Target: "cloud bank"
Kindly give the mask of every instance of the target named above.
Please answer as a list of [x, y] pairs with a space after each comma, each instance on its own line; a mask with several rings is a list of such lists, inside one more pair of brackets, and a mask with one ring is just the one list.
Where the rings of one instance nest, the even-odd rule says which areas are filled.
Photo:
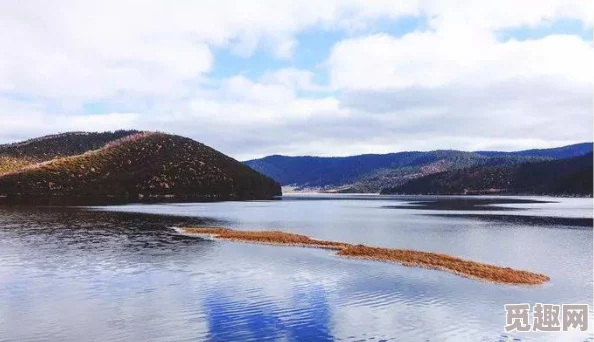
[[106, 130], [129, 128], [160, 130], [189, 136], [240, 159], [276, 154], [343, 155], [443, 148], [508, 150], [559, 145], [592, 140], [592, 32], [594, 5], [591, 1], [500, 1], [491, 3], [472, 1], [232, 1], [125, 1], [51, 1], [2, 2], [0, 8], [0, 143], [68, 130]]

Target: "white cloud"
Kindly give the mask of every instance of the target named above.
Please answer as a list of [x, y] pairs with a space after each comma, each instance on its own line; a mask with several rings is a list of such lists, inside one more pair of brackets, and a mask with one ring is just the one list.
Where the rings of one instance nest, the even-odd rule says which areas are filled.
[[594, 22], [594, 5], [591, 1], [583, 0], [521, 0], [480, 1], [466, 0], [459, 1], [443, 0], [437, 0], [427, 3], [426, 11], [430, 16], [432, 26], [444, 31], [451, 31], [462, 32], [470, 29], [474, 30], [489, 31], [503, 28], [524, 26], [533, 27], [543, 23], [548, 23], [558, 19], [574, 19], [585, 23], [591, 26]]
[[362, 3], [337, 1], [325, 4], [315, 1], [175, 1], [138, 1], [132, 0], [80, 1], [75, 4], [69, 1], [30, 1], [21, 2], [1, 2], [0, 7], [0, 44], [3, 48], [0, 58], [0, 91], [25, 93], [42, 97], [63, 98], [67, 97], [96, 98], [113, 96], [119, 92], [155, 95], [176, 91], [185, 81], [193, 80], [210, 71], [213, 63], [210, 48], [214, 46], [227, 46], [237, 53], [246, 56], [251, 55], [258, 46], [263, 46], [279, 57], [289, 59], [297, 45], [294, 35], [301, 30], [320, 24], [340, 25], [344, 14], [352, 21], [363, 21], [370, 15], [378, 16], [382, 13], [358, 13]]
[[[0, 3], [0, 142], [69, 130], [97, 130], [121, 128], [157, 129], [187, 135], [241, 158], [277, 153], [300, 154], [350, 154], [408, 149], [505, 147], [514, 148], [545, 146], [591, 139], [591, 115], [592, 43], [577, 36], [556, 34], [534, 40], [501, 42], [495, 38], [499, 29], [548, 25], [560, 19], [572, 19], [592, 27], [594, 10], [592, 1], [504, 0], [498, 2], [429, 0], [407, 1], [382, 0], [280, 1], [138, 1], [26, 1]], [[224, 49], [243, 56], [251, 56], [258, 49], [284, 66], [252, 79], [236, 74], [223, 79], [211, 79], [217, 51]], [[298, 69], [293, 62], [300, 49], [299, 32], [324, 34], [328, 30], [345, 31], [345, 39], [334, 46], [322, 69]], [[427, 21], [427, 28], [396, 37], [376, 32], [386, 21], [412, 16]], [[102, 104], [107, 109], [89, 116], [81, 105], [89, 102]], [[328, 84], [320, 83], [326, 72], [330, 75]]]
[[210, 124], [225, 125], [244, 131], [254, 128], [258, 130], [260, 125], [287, 126], [296, 122], [307, 120], [314, 117], [318, 119], [329, 117], [335, 120], [341, 119], [346, 111], [339, 109], [339, 102], [336, 98], [329, 96], [317, 98], [304, 98], [298, 96], [297, 89], [317, 89], [312, 82], [309, 74], [290, 69], [266, 75], [261, 82], [252, 81], [243, 76], [236, 76], [223, 80], [218, 86], [211, 90], [201, 92], [193, 97], [183, 115], [187, 117], [206, 121]]
[[571, 17], [591, 22], [592, 5], [587, 1], [501, 1], [490, 3], [471, 1], [458, 2], [444, 1], [364, 1], [360, 0], [338, 1], [235, 1], [229, 0], [207, 1], [143, 1], [133, 0], [79, 1], [75, 4], [69, 1], [39, 1], [31, 0], [22, 2], [3, 2], [0, 6], [0, 20], [2, 27], [0, 38], [3, 53], [0, 57], [0, 90], [25, 92], [39, 96], [67, 97], [72, 96], [90, 97], [109, 96], [122, 91], [156, 93], [171, 91], [179, 82], [196, 78], [212, 69], [212, 57], [209, 46], [230, 46], [239, 53], [249, 56], [259, 45], [268, 45], [276, 56], [287, 58], [292, 55], [297, 45], [294, 35], [303, 30], [315, 27], [352, 29], [369, 25], [378, 18], [393, 18], [424, 14], [430, 16], [430, 21], [441, 30], [455, 26], [459, 28], [456, 32], [474, 31], [481, 27], [495, 28], [531, 25], [561, 17]]
[[[454, 31], [438, 29], [411, 33], [398, 38], [383, 34], [378, 34], [344, 40], [334, 46], [326, 64], [329, 69], [331, 88], [344, 90], [340, 98], [341, 106], [361, 115], [367, 115], [369, 123], [376, 121], [384, 124], [375, 131], [379, 137], [389, 137], [390, 131], [400, 141], [405, 140], [404, 149], [452, 148], [469, 150], [484, 149], [515, 149], [558, 146], [592, 139], [592, 63], [594, 56], [591, 42], [574, 35], [552, 34], [539, 39], [520, 41], [516, 40], [498, 41], [493, 31]], [[378, 147], [391, 145], [388, 138]]]
[[401, 38], [396, 38], [383, 34], [345, 40], [334, 46], [328, 61], [332, 86], [341, 89], [370, 89], [403, 88], [419, 86], [432, 87], [455, 83], [478, 85], [516, 78], [555, 77], [576, 82], [589, 82], [592, 78], [591, 62], [593, 58], [591, 43], [571, 35], [552, 35], [538, 40], [520, 41], [512, 40], [501, 43], [489, 35], [472, 33], [451, 35], [438, 32], [427, 31], [410, 33]]
[[260, 78], [260, 82], [267, 84], [275, 84], [282, 85], [291, 89], [307, 91], [322, 91], [327, 90], [326, 87], [316, 83], [314, 79], [315, 75], [314, 72], [307, 70], [302, 70], [294, 68], [286, 68], [271, 72], [267, 72]]

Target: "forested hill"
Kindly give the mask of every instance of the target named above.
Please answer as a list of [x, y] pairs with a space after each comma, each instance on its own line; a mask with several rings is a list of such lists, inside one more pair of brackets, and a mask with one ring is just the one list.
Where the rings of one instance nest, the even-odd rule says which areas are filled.
[[490, 193], [505, 194], [571, 195], [592, 195], [593, 185], [593, 156], [591, 152], [583, 156], [563, 159], [521, 164], [510, 166], [492, 166], [474, 167], [430, 175], [412, 180], [399, 187], [384, 189], [381, 193], [390, 194], [486, 194]]
[[304, 189], [310, 189], [347, 192], [377, 192], [387, 188], [394, 188], [402, 185], [411, 180], [432, 174], [478, 166], [504, 166], [579, 156], [592, 151], [592, 143], [585, 143], [556, 148], [520, 151], [514, 152], [491, 152], [487, 151], [469, 152], [446, 150], [441, 150], [425, 152], [405, 152], [385, 154], [374, 154], [344, 157], [291, 157], [276, 155], [254, 160], [246, 161], [245, 164], [285, 185], [289, 185]]
[[276, 155], [254, 160], [246, 161], [245, 164], [267, 175], [285, 185], [294, 184], [298, 186], [304, 186], [321, 187], [345, 184], [354, 180], [363, 175], [378, 169], [396, 167], [418, 163], [422, 159], [427, 159], [427, 155], [422, 152], [404, 152], [381, 155], [372, 154], [349, 157], [312, 157], [308, 156], [298, 157], [291, 157]]
[[[35, 196], [87, 197], [96, 196], [124, 197], [132, 199], [145, 198], [172, 198], [205, 200], [242, 199], [267, 199], [281, 194], [278, 183], [235, 160], [205, 145], [190, 139], [178, 136], [152, 132], [128, 132], [88, 135], [73, 133], [29, 141], [24, 143], [2, 146], [5, 150], [14, 154], [15, 149], [22, 152], [19, 156], [28, 160], [54, 153], [73, 154], [23, 166], [0, 174], [0, 195], [12, 197]], [[52, 142], [41, 152], [40, 140]], [[124, 136], [113, 141], [114, 135]], [[102, 143], [102, 147], [94, 149], [97, 145]]]

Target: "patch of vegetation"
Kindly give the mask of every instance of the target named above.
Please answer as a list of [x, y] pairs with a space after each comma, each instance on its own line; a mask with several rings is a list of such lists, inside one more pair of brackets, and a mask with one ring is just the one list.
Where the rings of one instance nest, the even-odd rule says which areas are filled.
[[481, 263], [462, 259], [444, 254], [411, 250], [381, 248], [368, 246], [359, 244], [355, 245], [347, 243], [312, 239], [307, 236], [279, 231], [238, 231], [225, 228], [183, 228], [183, 233], [207, 235], [220, 239], [241, 242], [321, 248], [336, 250], [338, 255], [346, 257], [398, 263], [407, 266], [421, 267], [446, 271], [466, 277], [499, 283], [536, 285], [545, 283], [549, 280], [548, 276], [541, 274]]
[[0, 145], [0, 175], [2, 174], [16, 171], [26, 166], [32, 165], [57, 158], [81, 154], [90, 150], [98, 149], [102, 147], [107, 143], [138, 132], [134, 130], [120, 130], [113, 132], [104, 132], [100, 133], [90, 132], [71, 132], [45, 136], [11, 144]]
[[107, 143], [139, 132], [135, 130], [120, 130], [112, 132], [71, 132], [45, 136], [11, 144], [0, 145], [0, 155], [18, 158], [27, 158], [38, 162], [51, 160], [56, 158], [81, 154], [90, 150], [98, 149], [102, 147]]
[[22, 168], [29, 165], [36, 163], [36, 161], [28, 158], [22, 157], [16, 157], [4, 155], [0, 155], [0, 175], [14, 171]]

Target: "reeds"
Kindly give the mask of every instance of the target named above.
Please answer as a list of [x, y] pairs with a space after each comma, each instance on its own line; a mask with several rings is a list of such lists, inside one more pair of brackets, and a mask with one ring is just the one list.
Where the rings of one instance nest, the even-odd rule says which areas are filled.
[[206, 235], [219, 239], [241, 242], [321, 248], [336, 250], [339, 256], [380, 261], [394, 262], [407, 266], [413, 266], [446, 271], [465, 277], [497, 283], [536, 285], [546, 283], [550, 278], [546, 275], [476, 262], [463, 259], [444, 254], [401, 249], [392, 249], [349, 244], [345, 243], [312, 239], [306, 236], [278, 231], [238, 231], [225, 228], [183, 228], [183, 233]]

